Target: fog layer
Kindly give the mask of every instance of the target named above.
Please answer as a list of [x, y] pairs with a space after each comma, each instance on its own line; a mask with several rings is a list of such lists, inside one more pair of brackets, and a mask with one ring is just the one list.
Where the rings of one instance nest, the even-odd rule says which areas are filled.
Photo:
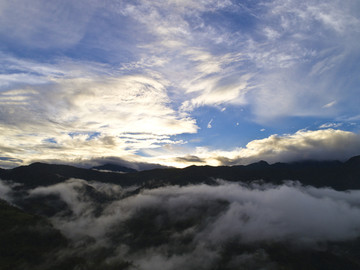
[[[353, 190], [342, 192], [327, 188], [306, 187], [290, 181], [278, 186], [261, 183], [246, 185], [218, 180], [216, 185], [165, 186], [160, 188], [152, 189], [133, 187], [125, 189], [119, 186], [94, 182], [90, 183], [80, 179], [72, 179], [63, 183], [46, 187], [39, 187], [28, 191], [23, 199], [28, 204], [40, 201], [48, 207], [54, 207], [53, 200], [61, 201], [66, 207], [60, 207], [49, 216], [52, 224], [73, 242], [73, 251], [82, 254], [90, 254], [96, 250], [104, 248], [108, 250], [105, 262], [109, 264], [120, 261], [131, 261], [130, 269], [205, 269], [212, 269], [217, 264], [225, 264], [228, 269], [240, 267], [247, 269], [259, 269], [259, 265], [266, 266], [270, 269], [277, 269], [277, 264], [272, 262], [262, 245], [284, 244], [293, 249], [321, 250], [330, 242], [356, 240], [360, 235], [360, 190]], [[9, 199], [12, 186], [0, 181], [0, 195], [5, 199]], [[248, 252], [237, 252], [226, 250], [229, 245], [253, 247]], [[230, 254], [224, 263], [224, 254]]]

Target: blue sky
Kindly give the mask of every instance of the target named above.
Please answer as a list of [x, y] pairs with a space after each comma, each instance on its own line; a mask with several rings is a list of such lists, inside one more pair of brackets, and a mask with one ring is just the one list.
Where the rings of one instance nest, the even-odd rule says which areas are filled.
[[360, 65], [360, 2], [355, 0], [305, 1], [286, 0], [260, 1], [197, 1], [183, 0], [153, 1], [89, 0], [85, 1], [1, 0], [0, 8], [0, 167], [11, 167], [41, 161], [87, 165], [96, 164], [111, 160], [119, 163], [127, 161], [133, 164], [156, 163], [170, 166], [247, 164], [262, 159], [272, 162], [308, 159], [344, 159], [360, 153]]

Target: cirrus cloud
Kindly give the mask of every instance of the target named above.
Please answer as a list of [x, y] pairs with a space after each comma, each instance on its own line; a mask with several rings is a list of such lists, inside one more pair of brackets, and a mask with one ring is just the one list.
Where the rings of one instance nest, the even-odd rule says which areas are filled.
[[157, 147], [162, 144], [184, 143], [180, 140], [173, 140], [170, 136], [183, 133], [193, 133], [197, 131], [196, 121], [184, 113], [180, 114], [171, 107], [171, 101], [168, 97], [166, 90], [167, 82], [161, 79], [143, 75], [127, 75], [129, 76], [65, 79], [52, 78], [47, 84], [5, 91], [0, 94], [0, 102], [2, 107], [0, 144], [2, 148], [6, 148], [11, 158], [20, 158], [26, 162], [35, 159], [75, 159], [87, 155], [87, 158], [102, 157], [105, 151], [108, 156], [122, 155], [129, 156], [135, 153], [138, 149]]

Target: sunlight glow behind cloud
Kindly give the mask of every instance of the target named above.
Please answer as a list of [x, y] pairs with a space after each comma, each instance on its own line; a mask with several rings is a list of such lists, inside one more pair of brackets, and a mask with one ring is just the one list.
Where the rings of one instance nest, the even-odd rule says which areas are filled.
[[[216, 156], [227, 158], [230, 164], [258, 159], [281, 160], [285, 158], [345, 158], [359, 149], [355, 139], [341, 149], [333, 145], [333, 138], [338, 139], [338, 133], [326, 130], [328, 140], [320, 145], [308, 144], [306, 150], [310, 154], [306, 157], [302, 154], [292, 154], [273, 141], [278, 137], [281, 142], [300, 137], [298, 130], [326, 128], [325, 123], [335, 123], [343, 129], [337, 132], [357, 137], [359, 133], [359, 90], [360, 80], [358, 63], [360, 56], [360, 4], [354, 0], [308, 1], [281, 0], [263, 1], [183, 1], [179, 0], [159, 1], [51, 1], [36, 0], [31, 3], [21, 0], [12, 1], [6, 0], [0, 3], [0, 130], [1, 166], [13, 166], [37, 160], [52, 160], [56, 158], [67, 162], [72, 160], [101, 158], [109, 156], [141, 161], [145, 159], [166, 161], [163, 153], [168, 145], [179, 145], [178, 152], [171, 153], [172, 160], [167, 160], [166, 164], [184, 166], [188, 164], [175, 162], [177, 157], [196, 156], [206, 163], [215, 164]], [[250, 151], [256, 142], [264, 142], [270, 149]], [[343, 154], [326, 156], [328, 149], [339, 150]], [[209, 118], [218, 124], [208, 129]], [[297, 151], [304, 145], [294, 140]], [[260, 132], [264, 126], [267, 131], [281, 135]], [[202, 137], [201, 143], [191, 143]], [[322, 149], [322, 154], [310, 147]]]

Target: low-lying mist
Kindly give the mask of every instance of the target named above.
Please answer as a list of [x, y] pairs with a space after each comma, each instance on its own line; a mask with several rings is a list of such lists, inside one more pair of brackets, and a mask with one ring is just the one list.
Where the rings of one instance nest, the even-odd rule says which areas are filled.
[[257, 182], [248, 185], [218, 180], [216, 185], [166, 186], [154, 189], [148, 189], [137, 187], [123, 188], [117, 185], [86, 181], [78, 179], [71, 179], [62, 183], [46, 187], [39, 187], [17, 194], [13, 184], [0, 181], [0, 196], [30, 212], [48, 216], [54, 227], [62, 232], [72, 243], [70, 247], [61, 251], [57, 256], [59, 260], [73, 255], [89, 258], [88, 265], [78, 269], [90, 269], [94, 258], [101, 258], [101, 267], [109, 267], [113, 265], [128, 269], [279, 269], [279, 263], [275, 258], [278, 251], [284, 248], [298, 252], [323, 252], [335, 243], [357, 240], [360, 235], [360, 190], [338, 191], [328, 188], [305, 187], [296, 182], [289, 181], [278, 186]]

